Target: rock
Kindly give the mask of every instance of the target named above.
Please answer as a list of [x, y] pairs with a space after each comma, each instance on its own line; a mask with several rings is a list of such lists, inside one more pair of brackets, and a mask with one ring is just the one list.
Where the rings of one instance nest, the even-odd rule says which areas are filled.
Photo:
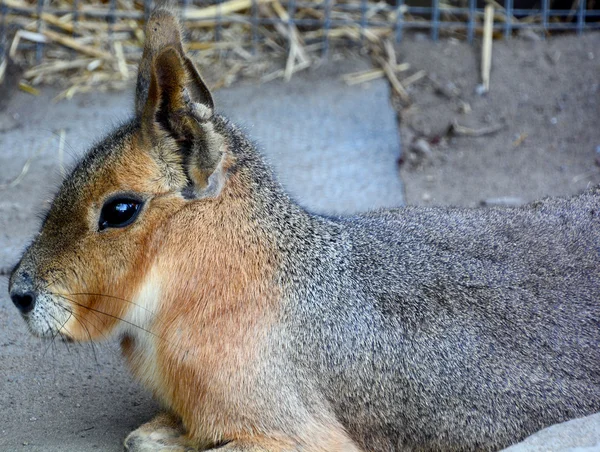
[[533, 41], [541, 41], [542, 37], [531, 29], [521, 29], [519, 32], [519, 37], [526, 40]]
[[504, 450], [504, 452], [600, 452], [600, 412], [593, 415], [586, 417], [569, 421], [546, 428], [532, 435], [521, 442]]
[[411, 149], [417, 153], [424, 157], [428, 157], [432, 155], [432, 151], [430, 146], [428, 142], [424, 139], [420, 138], [415, 141], [415, 142], [411, 144]]
[[508, 197], [503, 197], [489, 198], [481, 201], [482, 206], [520, 206], [525, 204], [524, 199], [517, 197], [510, 197], [506, 196]]

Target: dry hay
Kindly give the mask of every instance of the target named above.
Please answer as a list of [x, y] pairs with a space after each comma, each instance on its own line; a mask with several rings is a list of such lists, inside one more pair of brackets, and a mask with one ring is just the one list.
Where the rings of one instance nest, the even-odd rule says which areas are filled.
[[[325, 0], [310, 3], [311, 7], [299, 6], [293, 11], [295, 20], [311, 24], [298, 27], [290, 21], [288, 5], [277, 0], [256, 0], [253, 7], [253, 0], [227, 0], [219, 5], [201, 6], [190, 5], [180, 13], [187, 31], [187, 46], [198, 65], [206, 72], [213, 88], [227, 86], [240, 77], [253, 77], [264, 81], [279, 78], [289, 79], [294, 73], [307, 68], [319, 60], [327, 38], [328, 44], [336, 48], [348, 48], [348, 43], [379, 44], [393, 35], [396, 22], [396, 12], [386, 3], [367, 2], [367, 10], [360, 10], [361, 2], [357, 0], [337, 1], [334, 8], [327, 12]], [[73, 14], [73, 1], [52, 0], [39, 16], [35, 0], [2, 0], [11, 9], [5, 20], [18, 29], [11, 41], [9, 53], [11, 58], [27, 69], [23, 75], [21, 87], [33, 92], [32, 87], [42, 84], [60, 84], [65, 88], [60, 97], [70, 98], [77, 92], [123, 88], [134, 78], [144, 39], [144, 20], [146, 13], [143, 2], [130, 0], [117, 0], [113, 2], [98, 0], [79, 2], [77, 17]], [[362, 29], [359, 25], [363, 20], [374, 21], [385, 26]], [[40, 43], [44, 45], [43, 59], [37, 62], [35, 48]], [[111, 2], [115, 19], [113, 24], [109, 22]], [[219, 67], [219, 76], [211, 74], [210, 68]], [[325, 20], [331, 20], [331, 29], [324, 27]]]
[[[295, 73], [318, 63], [326, 45], [339, 52], [369, 50], [377, 69], [344, 77], [349, 84], [361, 83], [380, 77], [387, 77], [395, 93], [407, 104], [410, 100], [404, 86], [426, 77], [424, 73], [413, 74], [403, 81], [398, 80], [398, 74], [409, 69], [407, 64], [397, 64], [392, 44], [399, 13], [405, 23], [429, 25], [425, 19], [407, 14], [406, 7], [394, 8], [393, 1], [317, 0], [294, 4], [293, 11], [285, 0], [226, 0], [217, 5], [198, 6], [191, 3], [180, 13], [187, 31], [187, 47], [213, 89], [229, 85], [239, 78], [249, 77], [263, 81], [279, 78], [290, 79]], [[61, 98], [71, 98], [75, 93], [126, 87], [135, 76], [144, 40], [144, 20], [148, 12], [142, 0], [79, 0], [76, 15], [72, 0], [47, 0], [40, 15], [36, 0], [0, 0], [10, 9], [6, 19], [17, 31], [10, 44], [9, 56], [25, 68], [20, 87], [34, 94], [39, 84], [58, 84], [64, 87]], [[456, 22], [464, 19], [452, 15], [452, 4], [440, 3], [442, 19]], [[493, 0], [487, 1], [496, 5], [495, 21], [505, 21], [504, 9]], [[44, 45], [42, 60], [36, 60], [36, 45]], [[479, 14], [476, 19], [478, 27], [482, 19]], [[0, 82], [3, 68], [0, 64]]]

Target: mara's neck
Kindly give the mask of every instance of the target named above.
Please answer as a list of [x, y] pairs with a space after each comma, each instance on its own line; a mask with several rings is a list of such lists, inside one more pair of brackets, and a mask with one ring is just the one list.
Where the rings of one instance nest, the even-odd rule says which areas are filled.
[[306, 262], [306, 258], [315, 252], [322, 252], [324, 248], [339, 246], [339, 239], [343, 232], [339, 221], [312, 213], [303, 208], [290, 197], [274, 175], [272, 170], [251, 142], [235, 127], [230, 127], [229, 132], [229, 145], [233, 152], [234, 162], [230, 168], [229, 192], [232, 199], [244, 199], [243, 215], [255, 226], [276, 249], [279, 256], [291, 263], [300, 260], [299, 265]]

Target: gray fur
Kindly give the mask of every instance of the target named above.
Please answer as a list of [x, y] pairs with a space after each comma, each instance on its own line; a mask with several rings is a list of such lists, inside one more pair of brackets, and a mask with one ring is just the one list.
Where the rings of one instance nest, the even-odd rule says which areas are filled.
[[295, 372], [290, 378], [308, 406], [325, 398], [333, 413], [360, 447], [370, 451], [416, 450], [493, 450], [509, 445], [546, 426], [598, 411], [600, 407], [600, 202], [600, 190], [596, 189], [570, 199], [548, 199], [517, 208], [488, 208], [468, 209], [412, 207], [378, 211], [351, 217], [329, 218], [311, 214], [298, 207], [280, 188], [249, 143], [231, 128], [227, 134], [244, 165], [238, 169], [254, 179], [256, 216], [263, 229], [275, 239], [284, 262], [278, 274], [278, 284], [286, 289], [281, 330], [273, 333], [273, 352]]

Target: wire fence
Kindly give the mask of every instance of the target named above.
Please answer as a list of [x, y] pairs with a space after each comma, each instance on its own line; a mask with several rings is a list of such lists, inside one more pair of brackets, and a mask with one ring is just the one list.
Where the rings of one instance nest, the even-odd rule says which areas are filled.
[[[378, 38], [400, 41], [409, 30], [421, 30], [435, 40], [444, 35], [453, 35], [471, 42], [481, 33], [485, 5], [490, 2], [495, 5], [494, 36], [509, 38], [521, 30], [533, 30], [543, 36], [567, 31], [579, 33], [600, 28], [600, 0], [329, 0], [181, 0], [174, 3], [192, 37], [190, 44], [193, 51], [224, 52], [234, 50], [239, 54], [285, 49], [289, 58], [305, 59], [305, 53], [327, 55], [333, 43], [360, 45]], [[123, 74], [127, 74], [127, 64], [133, 64], [140, 53], [143, 40], [143, 26], [154, 6], [152, 0], [0, 0], [0, 56], [9, 51], [26, 53], [29, 66], [42, 63], [54, 46], [67, 47], [73, 56], [80, 54], [90, 58], [108, 59], [109, 55], [116, 56], [116, 64]]]

